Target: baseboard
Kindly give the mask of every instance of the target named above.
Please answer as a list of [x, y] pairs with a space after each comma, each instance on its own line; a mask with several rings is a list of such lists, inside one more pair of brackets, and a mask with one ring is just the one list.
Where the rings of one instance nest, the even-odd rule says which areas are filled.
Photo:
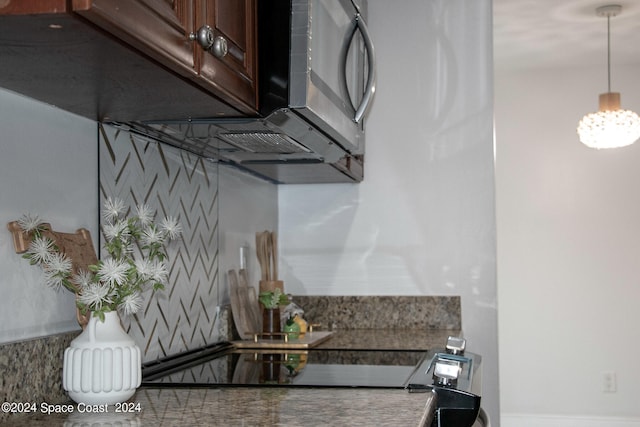
[[523, 414], [506, 414], [502, 413], [500, 427], [640, 427], [640, 418], [605, 417], [591, 416], [575, 416], [553, 415]]

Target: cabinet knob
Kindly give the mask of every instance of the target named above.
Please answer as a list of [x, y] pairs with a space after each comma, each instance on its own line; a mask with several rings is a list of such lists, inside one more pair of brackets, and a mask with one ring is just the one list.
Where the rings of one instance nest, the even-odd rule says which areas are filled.
[[207, 51], [214, 43], [214, 32], [212, 27], [205, 25], [198, 29], [196, 33], [193, 32], [189, 34], [189, 39], [192, 41], [197, 41], [199, 45]]
[[228, 44], [226, 39], [221, 36], [215, 36], [213, 28], [207, 25], [204, 25], [195, 32], [189, 33], [189, 39], [192, 41], [196, 41], [203, 49], [212, 53], [216, 58], [222, 58], [228, 54]]
[[214, 56], [218, 58], [222, 58], [226, 56], [228, 52], [228, 45], [227, 41], [224, 37], [220, 36], [216, 36], [214, 40], [213, 45], [210, 49], [210, 51]]

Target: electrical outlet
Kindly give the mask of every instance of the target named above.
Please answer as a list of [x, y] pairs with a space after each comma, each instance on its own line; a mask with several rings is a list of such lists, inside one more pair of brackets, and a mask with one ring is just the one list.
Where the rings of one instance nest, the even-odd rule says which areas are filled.
[[610, 371], [606, 371], [608, 372], [603, 372], [602, 376], [603, 382], [603, 393], [615, 393], [617, 390], [617, 379], [616, 372]]

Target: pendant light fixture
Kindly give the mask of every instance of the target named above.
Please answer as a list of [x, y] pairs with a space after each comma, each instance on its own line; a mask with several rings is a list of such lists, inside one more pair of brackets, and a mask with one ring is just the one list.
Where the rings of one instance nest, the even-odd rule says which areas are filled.
[[611, 91], [610, 19], [620, 14], [622, 10], [621, 5], [608, 5], [596, 8], [596, 15], [607, 18], [607, 36], [608, 92], [599, 95], [599, 111], [585, 115], [579, 122], [577, 130], [581, 142], [589, 147], [598, 149], [605, 148], [616, 148], [631, 145], [640, 138], [640, 116], [631, 110], [621, 110], [620, 105], [620, 93]]

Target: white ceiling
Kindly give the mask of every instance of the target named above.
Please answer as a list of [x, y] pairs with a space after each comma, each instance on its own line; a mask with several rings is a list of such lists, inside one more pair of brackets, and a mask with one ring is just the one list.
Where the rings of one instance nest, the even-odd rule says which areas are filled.
[[611, 63], [613, 68], [617, 64], [640, 64], [640, 0], [493, 0], [494, 30], [494, 63], [497, 70], [515, 68], [547, 68], [606, 65], [607, 55], [607, 18], [597, 16], [595, 11], [598, 7], [611, 4], [622, 5], [622, 14], [611, 18]]

